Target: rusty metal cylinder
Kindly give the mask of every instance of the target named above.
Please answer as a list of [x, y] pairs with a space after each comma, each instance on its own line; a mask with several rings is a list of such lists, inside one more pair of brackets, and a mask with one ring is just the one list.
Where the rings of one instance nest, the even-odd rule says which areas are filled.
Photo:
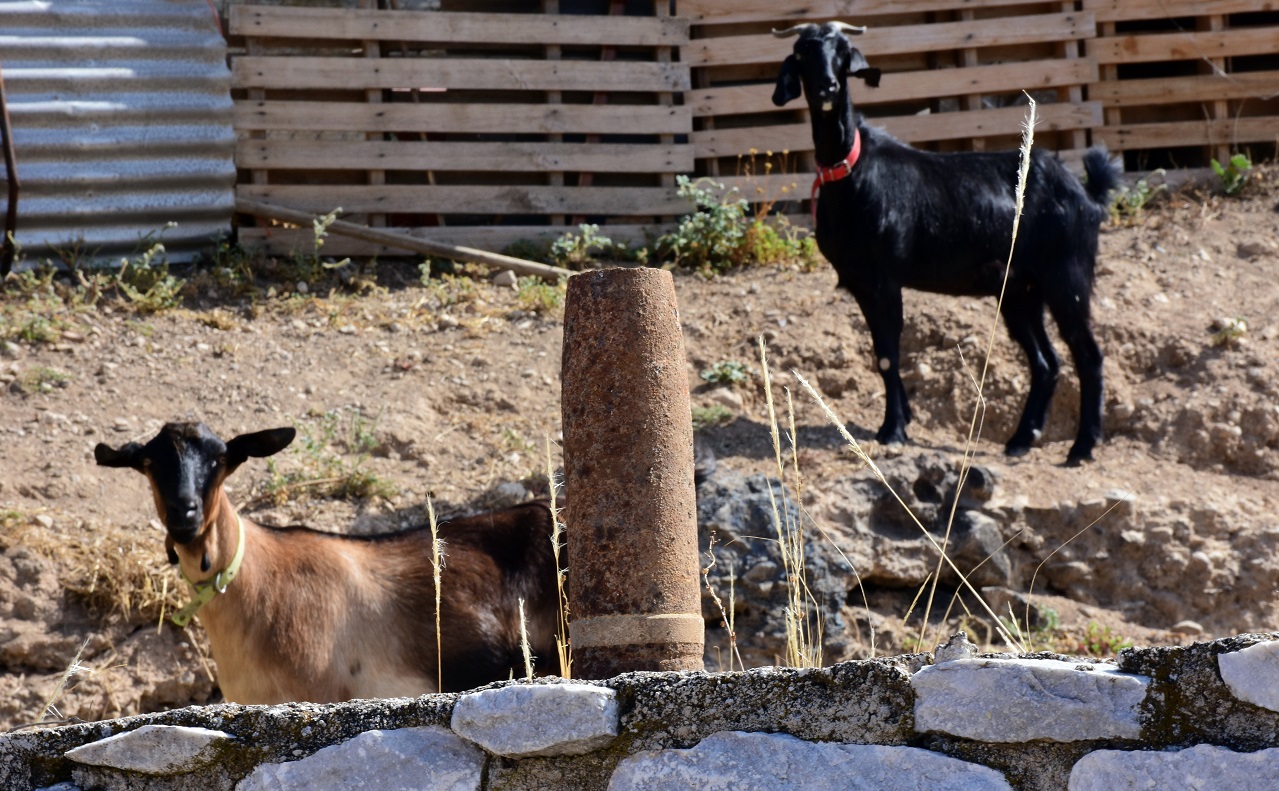
[[686, 360], [672, 275], [667, 271], [643, 268], [590, 271], [569, 279], [564, 324], [562, 391], [567, 531], [571, 598], [570, 640], [575, 678], [600, 679], [631, 671], [702, 670], [705, 626], [701, 617], [692, 431]]

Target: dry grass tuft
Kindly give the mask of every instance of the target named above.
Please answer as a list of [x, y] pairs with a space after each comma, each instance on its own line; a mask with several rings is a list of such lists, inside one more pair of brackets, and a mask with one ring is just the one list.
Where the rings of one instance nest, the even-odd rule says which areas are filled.
[[172, 582], [174, 573], [165, 560], [161, 537], [149, 530], [112, 525], [74, 528], [48, 527], [14, 515], [6, 515], [0, 538], [0, 552], [17, 545], [51, 561], [57, 569], [64, 589], [81, 601], [92, 615], [103, 618], [118, 617], [126, 621], [148, 622], [162, 618], [164, 614], [183, 605], [176, 586]]

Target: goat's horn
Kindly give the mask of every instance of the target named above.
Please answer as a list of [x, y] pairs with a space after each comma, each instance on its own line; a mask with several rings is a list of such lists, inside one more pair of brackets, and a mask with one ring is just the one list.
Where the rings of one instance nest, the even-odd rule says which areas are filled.
[[816, 27], [815, 23], [803, 23], [781, 30], [774, 29], [770, 32], [776, 37], [781, 38], [796, 36], [802, 31]]
[[865, 26], [857, 26], [839, 21], [832, 21], [829, 24], [836, 29], [844, 33], [861, 34], [865, 33], [867, 29]]

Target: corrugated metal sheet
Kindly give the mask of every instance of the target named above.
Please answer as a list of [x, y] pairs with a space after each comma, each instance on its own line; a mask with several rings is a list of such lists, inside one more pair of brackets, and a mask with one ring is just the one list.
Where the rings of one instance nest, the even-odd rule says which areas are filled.
[[[234, 200], [234, 134], [225, 42], [207, 0], [0, 0], [0, 62], [9, 102], [21, 190], [17, 237], [27, 262], [75, 244], [98, 257], [126, 255], [138, 249], [144, 236], [158, 233], [172, 260], [187, 260], [215, 236], [229, 233]], [[6, 202], [0, 189], [0, 217]]]

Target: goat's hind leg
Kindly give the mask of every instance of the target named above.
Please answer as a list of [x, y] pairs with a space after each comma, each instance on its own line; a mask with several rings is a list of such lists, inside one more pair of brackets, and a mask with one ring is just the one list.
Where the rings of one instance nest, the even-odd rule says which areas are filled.
[[885, 385], [885, 415], [883, 423], [876, 435], [877, 441], [883, 444], [903, 444], [907, 442], [906, 425], [913, 419], [904, 385], [901, 379], [899, 366], [900, 354], [900, 339], [903, 321], [901, 290], [885, 288], [872, 295], [855, 295], [871, 332], [876, 366]]
[[1030, 371], [1030, 386], [1019, 424], [1014, 434], [1006, 444], [1005, 453], [1010, 456], [1026, 455], [1041, 435], [1056, 386], [1059, 369], [1059, 360], [1049, 341], [1044, 325], [1043, 302], [1038, 294], [1032, 291], [1016, 296], [1008, 295], [1002, 305], [1002, 311], [1010, 336], [1023, 348]]

